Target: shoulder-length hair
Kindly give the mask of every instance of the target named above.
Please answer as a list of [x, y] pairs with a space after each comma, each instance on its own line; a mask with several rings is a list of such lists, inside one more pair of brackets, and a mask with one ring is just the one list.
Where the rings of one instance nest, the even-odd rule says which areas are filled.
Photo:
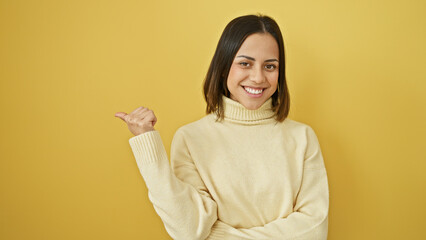
[[284, 44], [282, 35], [278, 25], [272, 18], [264, 15], [259, 14], [257, 15], [247, 15], [238, 17], [229, 22], [225, 28], [221, 36], [209, 68], [205, 78], [203, 90], [205, 99], [207, 104], [206, 109], [207, 114], [214, 112], [218, 115], [218, 120], [223, 120], [224, 116], [224, 111], [222, 99], [222, 94], [230, 98], [230, 93], [227, 87], [227, 80], [230, 69], [235, 56], [242, 44], [249, 35], [256, 33], [269, 33], [274, 37], [279, 47], [279, 74], [277, 91], [271, 96], [272, 100], [272, 106], [273, 110], [276, 114], [275, 119], [281, 122], [285, 120], [289, 113], [290, 101], [288, 89], [286, 81], [285, 66]]

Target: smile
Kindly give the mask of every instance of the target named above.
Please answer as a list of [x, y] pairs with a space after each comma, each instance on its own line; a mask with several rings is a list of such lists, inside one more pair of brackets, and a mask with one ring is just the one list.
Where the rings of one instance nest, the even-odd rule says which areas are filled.
[[246, 90], [246, 92], [253, 94], [259, 94], [263, 92], [263, 89], [258, 89], [245, 86], [242, 87]]
[[258, 97], [262, 95], [264, 89], [262, 88], [253, 88], [245, 86], [243, 86], [244, 89], [249, 95]]

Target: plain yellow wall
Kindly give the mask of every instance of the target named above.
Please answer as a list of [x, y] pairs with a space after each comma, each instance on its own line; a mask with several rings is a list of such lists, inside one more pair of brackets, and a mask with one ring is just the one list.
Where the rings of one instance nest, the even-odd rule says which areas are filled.
[[329, 177], [330, 195], [329, 240], [388, 239], [425, 239], [426, 194], [424, 189], [426, 184], [426, 136], [426, 1], [343, 1], [335, 0], [315, 1], [195, 1], [108, 1], [104, 0], [54, 1], [2, 1], [0, 5], [0, 97], [1, 101], [0, 168], [0, 239], [105, 239], [170, 239], [147, 197], [147, 189], [139, 172], [128, 142], [132, 136], [124, 122], [113, 116], [118, 111], [130, 112], [142, 105], [154, 110], [158, 119], [157, 127], [168, 152], [173, 134], [178, 127], [204, 116], [205, 103], [202, 97], [202, 82], [222, 31], [227, 23], [237, 16], [260, 12], [274, 17], [282, 29], [286, 47], [287, 77], [291, 95], [291, 118], [311, 125], [319, 137]]

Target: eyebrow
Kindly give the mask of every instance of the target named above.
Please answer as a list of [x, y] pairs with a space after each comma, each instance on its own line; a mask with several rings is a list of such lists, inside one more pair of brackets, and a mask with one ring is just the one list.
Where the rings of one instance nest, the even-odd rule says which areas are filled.
[[[237, 58], [240, 57], [246, 58], [250, 60], [255, 61], [255, 58], [244, 55], [240, 55], [238, 56], [237, 57]], [[280, 62], [276, 59], [268, 59], [264, 61], [267, 62], [275, 62], [273, 61]]]

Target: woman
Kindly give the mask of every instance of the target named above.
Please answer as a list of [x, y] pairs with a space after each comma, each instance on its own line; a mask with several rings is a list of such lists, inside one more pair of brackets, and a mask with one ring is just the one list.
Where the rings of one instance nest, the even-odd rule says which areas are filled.
[[288, 119], [289, 105], [289, 96], [285, 76], [284, 46], [280, 29], [274, 20], [266, 16], [247, 15], [236, 18], [227, 25], [220, 39], [204, 83], [204, 94], [207, 104], [207, 115], [199, 120], [180, 127], [173, 137], [171, 148], [171, 167], [158, 130], [153, 129], [157, 120], [152, 110], [141, 107], [128, 114], [120, 112], [115, 115], [127, 123], [130, 130], [134, 135], [129, 141], [141, 173], [147, 186], [149, 198], [164, 224], [167, 231], [173, 239], [326, 239], [328, 231], [328, 216], [329, 194], [326, 170], [317, 138], [313, 130], [307, 125]]

